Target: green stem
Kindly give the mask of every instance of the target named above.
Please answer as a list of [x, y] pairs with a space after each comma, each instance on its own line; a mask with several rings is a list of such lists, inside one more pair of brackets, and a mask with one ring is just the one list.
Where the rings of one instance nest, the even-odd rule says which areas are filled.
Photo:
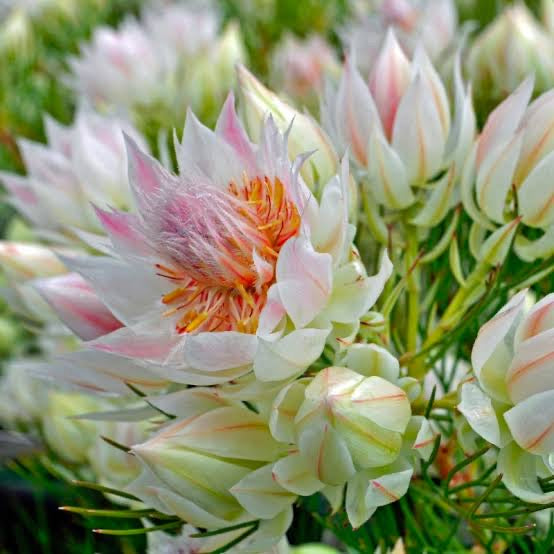
[[417, 348], [418, 330], [420, 307], [419, 303], [420, 291], [419, 281], [420, 277], [419, 269], [413, 265], [417, 264], [418, 256], [418, 248], [417, 231], [413, 226], [406, 225], [407, 246], [406, 259], [407, 291], [408, 289], [408, 320], [407, 329], [406, 348], [408, 352], [415, 352]]

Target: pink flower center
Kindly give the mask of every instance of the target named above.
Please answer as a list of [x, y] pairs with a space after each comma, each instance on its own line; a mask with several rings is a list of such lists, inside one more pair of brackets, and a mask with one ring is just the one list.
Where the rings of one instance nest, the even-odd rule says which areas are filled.
[[[185, 233], [181, 233], [168, 248], [179, 263], [171, 266], [156, 264], [158, 274], [174, 282], [177, 286], [161, 299], [168, 308], [163, 315], [177, 317], [176, 327], [177, 333], [227, 331], [256, 333], [259, 315], [266, 302], [268, 288], [274, 281], [275, 266], [280, 249], [287, 240], [297, 234], [300, 224], [300, 216], [294, 202], [289, 198], [282, 182], [277, 178], [271, 180], [266, 178], [245, 179], [241, 185], [231, 182], [226, 193], [197, 195], [177, 206], [169, 217], [170, 225], [180, 216], [181, 221], [185, 221]], [[170, 228], [172, 236], [176, 233], [174, 226]]]

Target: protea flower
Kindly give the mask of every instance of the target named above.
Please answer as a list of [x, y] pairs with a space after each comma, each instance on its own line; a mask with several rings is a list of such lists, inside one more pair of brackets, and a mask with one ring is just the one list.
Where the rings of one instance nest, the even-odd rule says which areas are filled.
[[88, 103], [102, 111], [127, 111], [137, 122], [152, 115], [144, 112], [145, 105], [155, 110], [157, 125], [168, 128], [184, 119], [186, 107], [190, 106], [207, 118], [211, 118], [224, 101], [226, 92], [233, 85], [234, 63], [245, 61], [245, 52], [237, 25], [230, 24], [218, 37], [218, 14], [212, 9], [178, 5], [168, 5], [147, 11], [143, 20], [128, 19], [116, 30], [106, 27], [96, 29], [91, 42], [81, 47], [81, 55], [70, 59], [71, 75], [68, 83]]
[[479, 98], [488, 99], [497, 99], [502, 98], [514, 91], [522, 80], [529, 74], [534, 73], [536, 80], [536, 89], [541, 92], [549, 89], [554, 83], [554, 41], [547, 31], [522, 2], [506, 8], [478, 37], [471, 46], [467, 61], [468, 72]]
[[451, 0], [382, 0], [369, 15], [360, 15], [357, 21], [346, 27], [342, 33], [343, 42], [350, 56], [354, 56], [361, 71], [369, 72], [385, 40], [386, 29], [392, 27], [398, 37], [403, 50], [408, 56], [414, 53], [418, 43], [422, 43], [432, 60], [436, 60], [455, 39], [457, 27], [457, 14], [455, 2]]
[[522, 291], [515, 296], [488, 322], [480, 330], [472, 350], [472, 364], [476, 381], [464, 383], [461, 390], [461, 402], [458, 407], [476, 433], [501, 449], [498, 462], [505, 484], [512, 493], [528, 502], [549, 503], [554, 501], [554, 494], [542, 492], [537, 479], [554, 473], [552, 454], [554, 447], [554, 386], [552, 366], [554, 358], [554, 294], [549, 294], [528, 310], [526, 306], [526, 291]]
[[[397, 41], [393, 31], [389, 30], [384, 44], [376, 60], [367, 84], [360, 75], [352, 59], [348, 59], [337, 91], [329, 87], [323, 108], [323, 122], [339, 151], [349, 150], [357, 166], [367, 179], [367, 190], [381, 205], [396, 210], [408, 207], [419, 201], [425, 205], [412, 221], [416, 224], [428, 226], [438, 223], [447, 212], [454, 199], [454, 187], [475, 133], [475, 121], [469, 91], [464, 91], [459, 72], [456, 72], [456, 100], [455, 115], [452, 119], [448, 98], [443, 84], [423, 48], [417, 48], [412, 61], [408, 60]], [[437, 179], [429, 196], [424, 189], [432, 179]]]
[[128, 138], [129, 174], [139, 213], [96, 210], [111, 241], [110, 249], [119, 257], [65, 258], [65, 263], [88, 280], [106, 305], [125, 326], [89, 344], [98, 355], [110, 354], [160, 366], [165, 377], [181, 383], [202, 385], [227, 382], [253, 370], [261, 381], [281, 381], [299, 375], [319, 357], [335, 324], [359, 325], [359, 318], [371, 308], [392, 270], [386, 255], [378, 275], [368, 278], [352, 244], [347, 215], [348, 198], [345, 184], [349, 178], [347, 161], [343, 162], [341, 175], [333, 178], [326, 186], [318, 205], [299, 175], [300, 161], [289, 163], [286, 137], [279, 132], [270, 117], [266, 122], [259, 145], [251, 145], [239, 121], [230, 96], [219, 118], [215, 133], [200, 124], [190, 112], [181, 145], [176, 146], [181, 175], [172, 175]]
[[145, 29], [135, 20], [127, 19], [116, 31], [109, 27], [100, 26], [94, 31], [91, 43], [82, 45], [80, 57], [70, 57], [69, 64], [73, 74], [68, 83], [81, 95], [88, 100], [91, 105], [106, 109], [114, 106], [129, 106], [136, 103], [146, 103], [158, 97], [173, 61], [162, 55], [158, 45]]
[[10, 193], [9, 201], [48, 239], [63, 243], [82, 244], [78, 237], [79, 233], [102, 231], [91, 204], [101, 207], [113, 206], [125, 210], [132, 208], [132, 202], [126, 174], [126, 160], [122, 129], [146, 149], [145, 144], [139, 133], [130, 125], [122, 120], [100, 116], [91, 111], [84, 109], [78, 113], [74, 124], [66, 128], [47, 116], [45, 123], [48, 146], [22, 139], [19, 144], [28, 174], [24, 177], [6, 172], [0, 173], [0, 178]]
[[548, 257], [554, 250], [554, 185], [551, 179], [551, 169], [554, 165], [554, 141], [551, 130], [554, 120], [554, 91], [546, 92], [528, 105], [533, 89], [533, 79], [529, 78], [491, 113], [477, 142], [467, 162], [462, 189], [462, 198], [466, 209], [483, 235], [486, 229], [494, 230], [497, 224], [506, 225], [513, 223], [512, 228], [520, 221], [525, 225], [543, 231], [542, 237], [530, 242], [521, 234], [516, 240], [516, 251], [524, 260], [532, 260], [538, 257]]

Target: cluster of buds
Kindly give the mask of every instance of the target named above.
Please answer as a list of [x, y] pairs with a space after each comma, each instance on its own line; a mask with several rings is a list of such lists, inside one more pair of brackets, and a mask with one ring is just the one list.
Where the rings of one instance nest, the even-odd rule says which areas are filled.
[[533, 89], [533, 79], [529, 78], [491, 113], [467, 161], [462, 182], [462, 198], [466, 211], [474, 220], [474, 254], [479, 258], [483, 249], [479, 245], [488, 230], [494, 231], [499, 223], [509, 238], [513, 236], [520, 221], [525, 227], [539, 230], [542, 235], [532, 240], [527, 239], [523, 232], [516, 238], [515, 249], [519, 256], [527, 261], [551, 256], [554, 252], [554, 185], [551, 178], [551, 166], [554, 167], [554, 139], [552, 133], [554, 122], [554, 91], [548, 91], [529, 104]]
[[522, 291], [516, 295], [488, 322], [481, 328], [472, 350], [472, 365], [475, 378], [463, 384], [461, 388], [461, 402], [458, 407], [474, 431], [486, 440], [499, 448], [498, 469], [507, 488], [516, 496], [528, 502], [549, 503], [554, 501], [553, 493], [542, 493], [538, 478], [554, 474], [553, 452], [554, 406], [554, 386], [552, 366], [554, 357], [554, 295], [550, 294], [529, 308], [527, 291]]
[[394, 502], [406, 493], [411, 479], [415, 460], [428, 457], [433, 449], [436, 434], [423, 416], [413, 416], [410, 403], [420, 395], [419, 384], [413, 379], [399, 376], [399, 363], [390, 353], [374, 345], [358, 344], [341, 353], [342, 366], [323, 369], [313, 377], [304, 377], [274, 391], [268, 404], [252, 398], [251, 410], [238, 400], [232, 386], [218, 389], [199, 387], [149, 399], [151, 404], [177, 418], [145, 442], [133, 446], [132, 451], [143, 463], [143, 473], [126, 489], [163, 513], [175, 514], [194, 525], [208, 529], [225, 527], [260, 518], [260, 528], [251, 537], [247, 549], [275, 543], [290, 523], [292, 505], [299, 497], [321, 492], [336, 511], [344, 504], [351, 524], [358, 528], [381, 506]]
[[323, 122], [339, 152], [348, 150], [366, 182], [366, 192], [372, 200], [390, 210], [401, 210], [418, 205], [422, 206], [410, 219], [413, 224], [428, 227], [436, 225], [444, 218], [455, 199], [454, 188], [459, 179], [461, 168], [474, 138], [475, 122], [469, 91], [464, 90], [459, 71], [455, 72], [456, 104], [453, 118], [444, 85], [424, 50], [417, 47], [411, 63], [399, 45], [393, 31], [389, 31], [369, 77], [369, 86], [360, 75], [352, 59], [347, 60], [337, 91], [329, 87], [322, 111]]
[[129, 110], [137, 120], [146, 104], [168, 113], [168, 127], [184, 119], [186, 105], [190, 106], [207, 118], [213, 117], [213, 113], [223, 102], [226, 92], [233, 84], [234, 64], [245, 60], [245, 52], [237, 25], [231, 24], [219, 35], [219, 17], [213, 9], [173, 4], [148, 11], [143, 21], [127, 20], [116, 30], [106, 27], [97, 28], [90, 43], [82, 46], [80, 56], [71, 58], [69, 62], [72, 73], [69, 79], [70, 86], [86, 101], [101, 110]]

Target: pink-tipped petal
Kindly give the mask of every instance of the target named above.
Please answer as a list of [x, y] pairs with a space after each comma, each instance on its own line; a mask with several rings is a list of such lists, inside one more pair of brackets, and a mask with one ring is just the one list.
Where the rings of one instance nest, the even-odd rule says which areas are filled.
[[356, 161], [364, 167], [367, 163], [367, 147], [372, 127], [380, 124], [376, 107], [366, 84], [351, 60], [346, 60], [337, 95], [337, 115], [336, 119], [337, 125], [337, 132], [343, 144], [349, 148]]
[[82, 277], [74, 273], [37, 281], [35, 285], [38, 290], [56, 312], [62, 321], [78, 336], [82, 339], [88, 341], [109, 333], [121, 327], [120, 323], [99, 299], [90, 286]]
[[253, 170], [256, 167], [254, 149], [242, 124], [236, 113], [235, 106], [235, 100], [233, 92], [230, 92], [225, 102], [219, 117], [217, 121], [215, 130], [216, 134], [230, 144], [249, 170]]
[[508, 140], [512, 134], [516, 131], [520, 124], [532, 94], [534, 82], [533, 78], [529, 77], [505, 100], [490, 114], [479, 139], [476, 161], [478, 168], [485, 158], [492, 151], [500, 144]]
[[378, 110], [386, 137], [391, 140], [396, 113], [400, 102], [410, 82], [412, 72], [409, 61], [399, 45], [393, 30], [389, 29], [386, 36], [385, 41], [374, 64], [369, 81], [369, 87]]

